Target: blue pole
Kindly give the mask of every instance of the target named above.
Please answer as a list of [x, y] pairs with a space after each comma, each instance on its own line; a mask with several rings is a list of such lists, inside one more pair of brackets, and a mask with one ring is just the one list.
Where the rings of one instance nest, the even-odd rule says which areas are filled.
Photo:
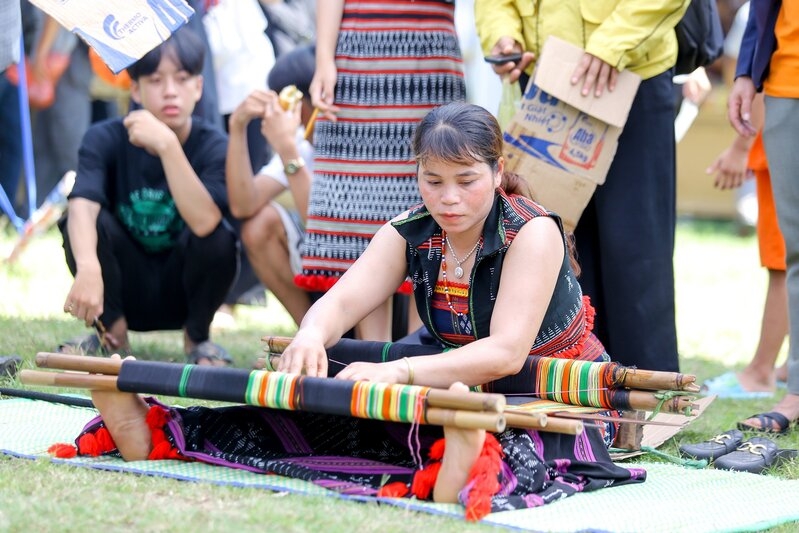
[[30, 116], [27, 81], [26, 67], [24, 57], [24, 44], [22, 36], [20, 38], [20, 47], [22, 57], [18, 65], [19, 77], [18, 92], [19, 90], [19, 106], [23, 152], [23, 160], [28, 202], [28, 211], [26, 219], [30, 217], [36, 208], [37, 195], [33, 151], [33, 147]]

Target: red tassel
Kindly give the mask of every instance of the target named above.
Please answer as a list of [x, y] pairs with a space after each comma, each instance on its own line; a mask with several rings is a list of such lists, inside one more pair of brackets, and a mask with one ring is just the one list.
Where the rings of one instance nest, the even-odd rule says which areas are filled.
[[409, 493], [409, 489], [406, 483], [400, 482], [399, 481], [395, 482], [389, 483], [381, 487], [378, 491], [378, 497], [395, 498], [400, 498], [405, 496]]
[[57, 443], [52, 445], [47, 449], [48, 453], [58, 458], [72, 458], [76, 457], [77, 453], [77, 448], [71, 444], [61, 443]]
[[441, 461], [434, 461], [425, 466], [423, 469], [416, 471], [412, 483], [410, 491], [416, 498], [424, 500], [429, 499], [435, 485], [441, 466]]
[[153, 447], [148, 457], [149, 460], [155, 460], [174, 459], [178, 460], [191, 461], [192, 459], [182, 455], [168, 440], [164, 429], [171, 417], [168, 410], [158, 405], [151, 405], [146, 416], [146, 422], [151, 431], [151, 440]]
[[107, 428], [104, 426], [97, 430], [94, 434], [96, 440], [97, 446], [101, 454], [104, 453], [110, 452], [116, 449], [116, 445], [112, 438], [110, 433]]
[[501, 446], [493, 434], [487, 433], [482, 451], [470, 471], [466, 486], [468, 489], [465, 497], [466, 519], [470, 521], [478, 521], [491, 512], [491, 497], [500, 490], [499, 476], [501, 469], [503, 452]]

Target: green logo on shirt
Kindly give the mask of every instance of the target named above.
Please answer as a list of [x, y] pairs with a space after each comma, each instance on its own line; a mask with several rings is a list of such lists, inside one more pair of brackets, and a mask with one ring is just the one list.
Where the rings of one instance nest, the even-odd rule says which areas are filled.
[[119, 204], [118, 215], [122, 223], [136, 240], [149, 252], [159, 252], [173, 247], [178, 235], [185, 225], [178, 212], [173, 199], [167, 190], [143, 188], [131, 192], [129, 196], [129, 204]]

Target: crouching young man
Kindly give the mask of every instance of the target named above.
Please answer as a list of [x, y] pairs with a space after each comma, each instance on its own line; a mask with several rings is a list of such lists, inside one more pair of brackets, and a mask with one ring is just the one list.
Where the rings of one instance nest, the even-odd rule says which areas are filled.
[[227, 140], [224, 133], [191, 114], [202, 93], [203, 42], [188, 28], [183, 28], [127, 69], [132, 80], [131, 98], [141, 108], [131, 111], [126, 117], [96, 123], [85, 133], [80, 150], [76, 181], [69, 198], [67, 215], [61, 224], [66, 260], [75, 279], [64, 302], [64, 311], [92, 326], [107, 330], [97, 343], [83, 343], [79, 348], [87, 353], [102, 348], [110, 351], [129, 352], [128, 331], [184, 330], [184, 351], [190, 363], [227, 365], [231, 360], [226, 351], [209, 340], [210, 324], [234, 279], [238, 270], [237, 235], [227, 220], [228, 210], [224, 171]]

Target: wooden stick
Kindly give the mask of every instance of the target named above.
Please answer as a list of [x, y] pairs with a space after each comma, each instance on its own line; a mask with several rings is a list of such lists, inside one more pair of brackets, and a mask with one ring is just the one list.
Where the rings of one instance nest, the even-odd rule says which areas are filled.
[[452, 409], [445, 409], [430, 407], [426, 409], [424, 417], [429, 424], [456, 427], [466, 429], [483, 429], [498, 433], [504, 431], [506, 424], [506, 417], [501, 413], [467, 411]]
[[93, 390], [117, 391], [117, 377], [92, 374], [87, 374], [67, 372], [50, 372], [27, 369], [23, 369], [18, 374], [20, 381], [25, 384], [30, 385], [35, 385], [52, 386], [70, 388], [79, 388]]
[[660, 411], [664, 412], [684, 414], [692, 409], [697, 407], [693, 402], [693, 398], [689, 396], [676, 396], [668, 400], [661, 405], [661, 400], [657, 398], [656, 393], [648, 391], [629, 390], [629, 400], [630, 408], [635, 410], [654, 411], [660, 406]]
[[282, 354], [283, 352], [293, 340], [291, 337], [277, 336], [264, 336], [261, 340], [267, 345], [266, 350], [271, 354]]
[[583, 422], [579, 420], [559, 419], [549, 416], [548, 415], [543, 426], [527, 413], [508, 411], [505, 415], [508, 427], [512, 427], [528, 429], [535, 429], [548, 432], [573, 435], [577, 435], [581, 434], [584, 428]]
[[699, 386], [695, 384], [696, 380], [696, 375], [684, 374], [674, 372], [654, 371], [631, 368], [627, 368], [624, 372], [622, 382], [624, 386], [631, 389], [652, 390], [674, 390], [692, 392], [700, 392]]
[[311, 135], [313, 131], [314, 125], [318, 115], [319, 109], [315, 107], [308, 121], [306, 127], [304, 134], [304, 138], [306, 141], [310, 140]]
[[123, 361], [120, 359], [113, 359], [79, 355], [44, 352], [40, 352], [36, 354], [35, 362], [38, 367], [74, 371], [80, 371], [108, 375], [118, 375]]

